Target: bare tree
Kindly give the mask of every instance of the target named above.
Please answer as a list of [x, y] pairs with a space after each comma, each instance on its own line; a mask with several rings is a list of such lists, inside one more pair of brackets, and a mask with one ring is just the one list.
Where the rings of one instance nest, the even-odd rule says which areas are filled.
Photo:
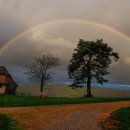
[[46, 85], [47, 81], [51, 79], [50, 71], [51, 71], [50, 69], [60, 64], [59, 61], [60, 61], [58, 57], [54, 56], [51, 54], [42, 54], [42, 55], [35, 58], [34, 62], [26, 66], [26, 71], [27, 69], [26, 74], [30, 77], [28, 78], [34, 81], [39, 82], [40, 82], [40, 89], [41, 95], [39, 96], [42, 96], [44, 86]]

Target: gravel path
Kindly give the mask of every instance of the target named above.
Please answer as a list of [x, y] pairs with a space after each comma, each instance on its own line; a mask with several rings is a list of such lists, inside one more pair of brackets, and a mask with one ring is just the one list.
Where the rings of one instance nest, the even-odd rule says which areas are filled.
[[47, 130], [90, 130], [91, 127], [91, 130], [101, 130], [101, 128], [97, 126], [97, 121], [96, 123], [95, 117], [98, 117], [99, 115], [98, 111], [83, 111], [79, 110], [77, 111], [76, 111], [72, 113], [71, 114], [66, 116], [66, 117], [54, 120], [55, 121], [50, 122], [50, 125], [45, 128]]
[[69, 105], [46, 106], [40, 107], [31, 107], [11, 108], [0, 108], [0, 113], [5, 113], [10, 115], [15, 119], [23, 126], [25, 130], [101, 130], [100, 123], [102, 121], [109, 116], [109, 114], [113, 111], [117, 110], [117, 109], [130, 106], [130, 101], [126, 101], [124, 102], [102, 103], [89, 104]]

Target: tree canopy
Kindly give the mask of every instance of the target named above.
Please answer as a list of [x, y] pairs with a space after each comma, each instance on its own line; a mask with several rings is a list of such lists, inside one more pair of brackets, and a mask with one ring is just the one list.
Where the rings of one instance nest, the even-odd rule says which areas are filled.
[[113, 62], [111, 61], [117, 61], [119, 58], [119, 54], [116, 52], [114, 52], [112, 47], [108, 46], [108, 44], [103, 42], [103, 40], [102, 39], [95, 41], [86, 41], [82, 39], [79, 40], [79, 41], [76, 49], [74, 49], [74, 53], [72, 54], [72, 58], [70, 61], [70, 65], [68, 66], [68, 70], [69, 78], [73, 79], [74, 81], [74, 83], [70, 86], [73, 87], [79, 87], [83, 86], [80, 84], [85, 83], [87, 83], [87, 96], [92, 96], [91, 93], [91, 81], [94, 77], [95, 78], [97, 82], [103, 84], [103, 83], [109, 81], [105, 79], [104, 76], [109, 74], [108, 67], [109, 69], [109, 65]]

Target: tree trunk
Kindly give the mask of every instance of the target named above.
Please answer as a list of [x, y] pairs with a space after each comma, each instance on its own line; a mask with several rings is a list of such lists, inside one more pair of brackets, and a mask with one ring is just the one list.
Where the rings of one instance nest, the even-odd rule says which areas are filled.
[[44, 80], [42, 78], [40, 86], [40, 96], [42, 99], [43, 95], [43, 90], [44, 84]]
[[88, 79], [87, 82], [87, 95], [85, 96], [89, 97], [93, 97], [91, 94], [91, 77], [92, 79], [91, 74], [90, 63], [92, 56], [92, 54], [91, 54], [88, 61], [87, 66]]
[[92, 97], [91, 90], [91, 77], [89, 77], [87, 81], [87, 97]]
[[41, 84], [40, 89], [41, 94], [43, 91], [43, 84]]

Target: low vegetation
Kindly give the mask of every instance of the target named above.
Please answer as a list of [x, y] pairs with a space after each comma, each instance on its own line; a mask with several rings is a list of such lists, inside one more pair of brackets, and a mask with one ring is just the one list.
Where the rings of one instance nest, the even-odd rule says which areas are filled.
[[47, 105], [51, 105], [66, 104], [73, 104], [88, 103], [92, 103], [107, 102], [122, 101], [126, 101], [130, 100], [130, 98], [95, 98], [97, 97], [93, 98], [68, 98], [50, 97], [46, 98], [32, 97], [15, 96], [12, 95], [0, 95], [0, 107], [14, 107], [29, 106], [34, 106]]
[[1, 115], [0, 116], [0, 130], [22, 130], [17, 124], [15, 120], [11, 119], [11, 118], [4, 114], [3, 114]]
[[117, 111], [113, 114], [111, 118], [114, 120], [115, 120], [119, 122], [118, 125], [118, 130], [130, 130], [130, 107], [128, 108], [123, 108]]

